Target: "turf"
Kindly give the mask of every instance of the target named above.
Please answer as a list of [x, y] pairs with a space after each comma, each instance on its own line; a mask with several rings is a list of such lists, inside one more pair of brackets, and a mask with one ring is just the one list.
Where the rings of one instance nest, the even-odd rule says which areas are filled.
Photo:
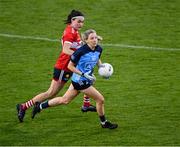
[[[104, 94], [105, 98], [105, 106], [107, 118], [119, 124], [119, 128], [115, 130], [110, 130], [102, 129], [99, 124], [99, 119], [96, 113], [82, 113], [80, 109], [83, 99], [81, 94], [71, 103], [67, 106], [61, 106], [45, 110], [33, 120], [31, 120], [31, 110], [27, 111], [24, 123], [19, 123], [17, 119], [15, 105], [20, 102], [23, 102], [31, 98], [40, 92], [47, 90], [51, 80], [53, 67], [61, 48], [59, 42], [53, 42], [29, 39], [11, 38], [0, 36], [0, 105], [0, 145], [17, 146], [24, 145], [37, 146], [88, 146], [120, 146], [139, 145], [152, 146], [156, 145], [163, 146], [176, 146], [180, 145], [180, 82], [180, 20], [180, 0], [137, 0], [91, 0], [87, 1], [63, 0], [30, 0], [32, 1], [24, 0], [0, 0], [0, 34], [9, 34], [41, 37], [55, 39], [59, 39], [65, 26], [62, 21], [66, 19], [67, 14], [73, 9], [78, 9], [84, 12], [86, 16], [86, 20], [82, 32], [87, 29], [92, 28], [96, 30], [104, 38], [102, 45], [104, 48], [102, 60], [112, 64], [114, 68], [114, 75], [108, 80], [102, 79], [97, 73], [97, 67], [95, 73], [97, 77], [96, 88]], [[112, 45], [107, 47], [107, 44], [125, 44], [137, 46], [145, 46], [145, 48], [136, 48], [120, 47]], [[63, 95], [70, 82], [64, 88], [58, 95]], [[155, 48], [147, 50], [146, 46]], [[170, 50], [170, 48], [175, 48], [178, 50]]]

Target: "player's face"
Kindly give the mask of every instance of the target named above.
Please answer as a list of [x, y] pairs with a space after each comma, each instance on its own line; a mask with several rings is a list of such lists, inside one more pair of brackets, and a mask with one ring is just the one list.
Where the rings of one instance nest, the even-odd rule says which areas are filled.
[[89, 34], [87, 41], [86, 41], [89, 46], [94, 49], [96, 46], [98, 42], [97, 34], [96, 33], [93, 33]]
[[77, 18], [73, 20], [72, 19], [71, 25], [74, 29], [78, 30], [82, 28], [84, 23], [84, 20], [82, 20], [78, 18]]

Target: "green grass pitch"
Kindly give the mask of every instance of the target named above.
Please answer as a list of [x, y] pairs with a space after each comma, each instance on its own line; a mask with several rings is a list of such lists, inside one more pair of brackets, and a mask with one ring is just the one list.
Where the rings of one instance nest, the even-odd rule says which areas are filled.
[[[180, 20], [180, 1], [178, 0], [81, 0], [0, 0], [0, 146], [19, 146], [33, 146], [37, 145], [60, 146], [127, 146], [131, 145], [162, 146], [166, 145], [171, 146], [176, 146], [180, 145]], [[81, 94], [71, 103], [67, 106], [61, 106], [45, 110], [33, 120], [31, 120], [31, 109], [27, 111], [24, 121], [24, 123], [19, 123], [16, 116], [16, 111], [15, 107], [17, 103], [24, 102], [37, 94], [46, 90], [49, 86], [52, 76], [53, 67], [61, 48], [60, 42], [56, 42], [4, 36], [2, 34], [40, 37], [54, 39], [59, 39], [65, 26], [63, 22], [68, 14], [73, 9], [78, 9], [85, 13], [86, 17], [84, 27], [81, 32], [91, 28], [95, 29], [104, 39], [102, 43], [104, 49], [101, 60], [112, 64], [114, 68], [114, 75], [108, 80], [102, 79], [97, 73], [97, 67], [95, 73], [97, 78], [96, 87], [105, 97], [105, 110], [107, 118], [114, 122], [118, 123], [120, 127], [115, 130], [102, 129], [99, 124], [99, 119], [97, 113], [82, 113], [80, 109], [83, 99]], [[63, 95], [70, 83], [69, 81], [65, 88], [58, 95]]]

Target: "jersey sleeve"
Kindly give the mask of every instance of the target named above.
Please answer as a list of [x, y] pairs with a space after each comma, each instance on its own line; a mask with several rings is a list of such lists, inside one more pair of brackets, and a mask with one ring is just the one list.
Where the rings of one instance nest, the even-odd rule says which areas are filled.
[[66, 31], [65, 29], [63, 36], [63, 40], [64, 42], [67, 41], [72, 43], [74, 40], [74, 36], [72, 32], [68, 29]]
[[79, 49], [75, 51], [71, 56], [71, 61], [75, 64], [77, 65], [78, 62], [82, 54], [82, 53], [81, 49]]
[[100, 59], [102, 52], [103, 48], [102, 50], [101, 46], [98, 45], [98, 49], [100, 53], [99, 55], [99, 59]]

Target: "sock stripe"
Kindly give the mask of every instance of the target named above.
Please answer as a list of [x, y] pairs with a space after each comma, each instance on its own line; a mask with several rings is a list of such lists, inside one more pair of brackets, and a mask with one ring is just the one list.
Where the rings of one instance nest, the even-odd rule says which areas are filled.
[[28, 106], [31, 106], [31, 104], [29, 100], [27, 103]]
[[26, 101], [25, 105], [27, 109], [28, 107], [28, 105]]
[[32, 99], [31, 101], [30, 99], [31, 106], [34, 104]]
[[83, 106], [88, 107], [90, 106], [90, 98], [89, 97], [85, 95], [84, 97]]
[[25, 103], [26, 107], [27, 108], [28, 108], [34, 105], [33, 100], [30, 100]]
[[89, 98], [88, 100], [86, 99], [85, 99], [84, 98], [84, 102], [90, 102]]

